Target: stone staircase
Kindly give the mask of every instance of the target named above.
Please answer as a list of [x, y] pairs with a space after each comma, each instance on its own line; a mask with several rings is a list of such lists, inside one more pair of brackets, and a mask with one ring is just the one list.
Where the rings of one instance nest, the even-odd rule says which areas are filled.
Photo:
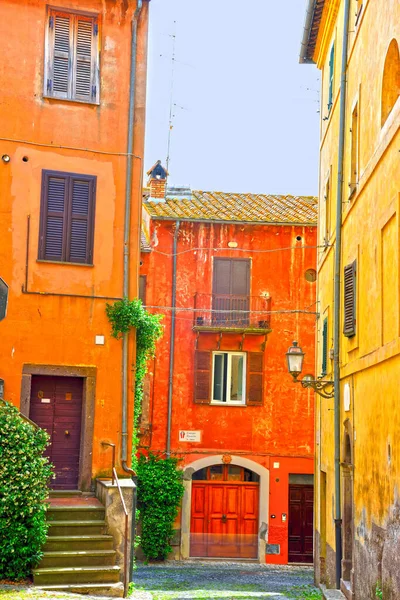
[[114, 542], [113, 537], [105, 533], [105, 508], [96, 498], [74, 492], [52, 493], [47, 516], [50, 526], [42, 560], [33, 572], [35, 585], [44, 590], [60, 591], [119, 597], [123, 595], [123, 586], [120, 582], [121, 570], [116, 564], [116, 553], [113, 546]]

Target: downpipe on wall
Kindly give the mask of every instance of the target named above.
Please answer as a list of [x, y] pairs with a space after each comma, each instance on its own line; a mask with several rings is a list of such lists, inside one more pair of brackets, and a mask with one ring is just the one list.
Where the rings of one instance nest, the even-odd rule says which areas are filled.
[[[138, 23], [143, 4], [143, 0], [137, 0], [137, 4], [132, 21], [131, 54], [130, 71], [127, 145], [127, 162], [125, 196], [125, 211], [124, 234], [123, 263], [123, 298], [129, 298], [130, 240], [131, 207], [132, 189], [133, 167], [133, 153], [135, 105], [136, 68], [137, 50], [137, 35]], [[122, 361], [122, 416], [121, 463], [124, 470], [132, 475], [136, 475], [134, 471], [127, 465], [128, 431], [128, 357], [129, 333], [124, 333], [123, 338]]]
[[345, 130], [346, 108], [347, 72], [348, 46], [350, 0], [344, 0], [344, 18], [340, 88], [339, 138], [338, 155], [338, 168], [336, 214], [336, 237], [335, 260], [334, 293], [334, 429], [335, 451], [335, 523], [336, 587], [340, 589], [342, 555], [342, 526], [341, 503], [340, 436], [341, 429], [340, 420], [340, 345], [341, 333], [340, 329], [341, 251], [342, 204], [343, 200]]
[[166, 456], [169, 458], [171, 454], [171, 439], [172, 417], [173, 382], [174, 358], [175, 331], [176, 313], [175, 309], [176, 307], [176, 284], [177, 262], [177, 249], [178, 237], [180, 225], [180, 220], [176, 221], [173, 244], [173, 263], [172, 276], [171, 321], [170, 346], [169, 376], [168, 397], [167, 424]]

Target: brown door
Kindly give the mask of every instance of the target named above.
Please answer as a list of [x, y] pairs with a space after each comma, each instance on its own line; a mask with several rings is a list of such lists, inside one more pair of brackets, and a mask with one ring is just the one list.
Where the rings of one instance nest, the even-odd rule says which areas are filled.
[[47, 455], [54, 466], [56, 476], [51, 485], [55, 489], [78, 489], [81, 426], [83, 383], [83, 378], [66, 377], [32, 376], [30, 411], [30, 418], [49, 433], [51, 444], [47, 451]]
[[307, 485], [289, 485], [289, 562], [309, 563], [313, 563], [313, 486]]
[[214, 259], [213, 274], [213, 310], [219, 312], [213, 312], [213, 319], [215, 323], [235, 326], [248, 324], [249, 316], [250, 272], [250, 261], [246, 259], [218, 259]]
[[258, 558], [258, 513], [259, 483], [239, 483], [235, 484], [227, 482], [215, 483], [211, 482], [193, 482], [192, 489], [191, 540], [190, 553], [191, 557]]

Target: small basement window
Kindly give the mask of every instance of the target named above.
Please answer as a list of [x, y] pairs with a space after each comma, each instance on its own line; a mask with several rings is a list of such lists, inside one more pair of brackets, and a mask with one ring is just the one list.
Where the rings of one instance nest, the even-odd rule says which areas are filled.
[[212, 360], [212, 403], [241, 404], [245, 404], [245, 376], [246, 354], [242, 352], [214, 352]]

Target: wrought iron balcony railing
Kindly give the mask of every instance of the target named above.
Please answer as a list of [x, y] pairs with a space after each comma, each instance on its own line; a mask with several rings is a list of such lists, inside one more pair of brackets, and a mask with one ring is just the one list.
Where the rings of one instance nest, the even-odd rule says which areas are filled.
[[206, 327], [264, 329], [270, 329], [271, 298], [262, 296], [211, 294], [196, 293], [195, 298], [194, 327]]

